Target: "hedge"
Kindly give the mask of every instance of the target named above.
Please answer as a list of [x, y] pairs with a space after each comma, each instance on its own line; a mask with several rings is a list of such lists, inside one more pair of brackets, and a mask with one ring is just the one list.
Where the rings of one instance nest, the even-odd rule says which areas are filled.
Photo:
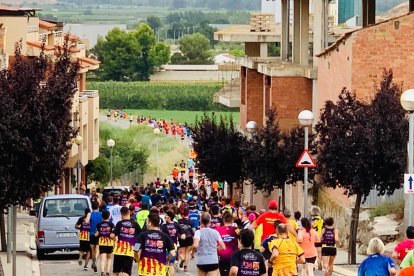
[[177, 110], [200, 111], [235, 111], [235, 109], [226, 107], [217, 103], [213, 103], [213, 95], [221, 89], [223, 85], [219, 83], [184, 84], [170, 83], [133, 82], [117, 82], [113, 81], [101, 82], [91, 82], [88, 82], [88, 89], [95, 90], [99, 90], [100, 98], [100, 109], [107, 109], [119, 108], [126, 109], [141, 109], [164, 110]]

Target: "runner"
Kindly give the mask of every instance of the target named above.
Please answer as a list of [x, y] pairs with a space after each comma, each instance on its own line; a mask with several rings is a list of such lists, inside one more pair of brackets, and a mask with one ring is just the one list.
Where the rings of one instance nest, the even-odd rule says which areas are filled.
[[283, 224], [279, 224], [277, 227], [278, 238], [273, 240], [270, 244], [270, 248], [272, 248], [272, 255], [269, 261], [272, 263], [273, 271], [273, 276], [290, 275], [298, 275], [296, 263], [301, 264], [305, 263], [304, 253], [301, 247], [294, 241], [289, 238], [288, 235], [287, 225]]
[[232, 256], [231, 263], [230, 276], [246, 276], [257, 275], [266, 276], [266, 268], [264, 259], [262, 255], [251, 249], [254, 241], [254, 232], [248, 229], [243, 229], [240, 233], [241, 250], [236, 253]]
[[112, 239], [116, 239], [114, 251], [113, 264], [113, 276], [124, 275], [131, 275], [134, 253], [133, 249], [135, 244], [137, 243], [138, 237], [141, 231], [140, 226], [135, 222], [130, 219], [130, 213], [128, 207], [122, 207], [121, 210], [122, 220], [117, 223], [111, 236]]
[[321, 239], [322, 247], [322, 265], [328, 276], [332, 275], [334, 261], [337, 253], [336, 244], [339, 240], [338, 234], [338, 230], [333, 227], [334, 221], [333, 217], [329, 217], [325, 219], [324, 224], [325, 225], [322, 231]]
[[90, 217], [90, 247], [91, 251], [92, 263], [91, 268], [95, 271], [93, 272], [97, 273], [97, 269], [96, 260], [99, 253], [98, 240], [96, 236], [95, 235], [97, 225], [102, 221], [102, 216], [101, 211], [100, 213], [98, 209], [100, 204], [96, 201], [92, 201], [92, 211]]
[[226, 247], [224, 250], [218, 250], [219, 260], [219, 264], [220, 276], [228, 276], [230, 271], [231, 263], [232, 256], [238, 251], [238, 235], [239, 231], [238, 228], [233, 226], [233, 216], [226, 212], [223, 218], [224, 222], [224, 226], [221, 226], [216, 229], [219, 233]]
[[80, 251], [78, 263], [81, 267], [83, 257], [85, 257], [85, 261], [84, 268], [82, 268], [86, 271], [88, 270], [87, 266], [89, 262], [90, 256], [90, 236], [89, 238], [90, 231], [89, 233], [90, 225], [90, 214], [91, 210], [87, 207], [84, 212], [84, 216], [80, 217], [77, 222], [75, 226], [75, 228], [79, 230], [79, 244], [80, 246], [79, 253]]
[[193, 242], [195, 228], [191, 220], [188, 218], [189, 214], [189, 210], [188, 206], [183, 207], [185, 208], [180, 208], [180, 213], [181, 217], [178, 221], [185, 235], [185, 239], [179, 239], [179, 256], [180, 262], [179, 267], [184, 269], [184, 273], [188, 271], [188, 263], [190, 258]]
[[119, 196], [118, 198], [117, 196], [113, 198], [114, 205], [110, 207], [109, 208], [108, 210], [110, 214], [111, 218], [111, 222], [115, 225], [122, 219], [121, 213], [120, 209], [121, 211], [122, 206], [119, 205]]
[[315, 243], [320, 243], [320, 237], [316, 231], [316, 230], [312, 228], [310, 221], [306, 218], [301, 218], [301, 224], [303, 228], [299, 231], [298, 236], [298, 242], [303, 250], [304, 252], [304, 257], [306, 262], [302, 268], [302, 276], [314, 276], [314, 265], [316, 261], [318, 254], [316, 246], [315, 248]]
[[163, 276], [167, 275], [167, 268], [169, 261], [175, 254], [174, 244], [168, 235], [160, 231], [160, 217], [152, 212], [148, 217], [146, 222], [148, 230], [140, 234], [138, 238], [138, 241], [134, 248], [135, 254], [135, 260], [138, 264], [138, 276]]
[[204, 212], [201, 217], [201, 228], [195, 232], [193, 247], [197, 250], [196, 257], [196, 261], [198, 276], [219, 276], [219, 264], [217, 250], [221, 250], [225, 249], [225, 245], [222, 239], [219, 234], [216, 230], [210, 228], [210, 224], [211, 218], [210, 214]]
[[223, 226], [223, 220], [220, 216], [219, 214], [220, 208], [218, 204], [216, 204], [211, 207], [211, 216], [212, 214], [210, 226], [213, 229], [215, 229], [221, 226]]
[[[269, 247], [270, 243], [275, 239], [278, 237], [276, 233], [274, 234], [272, 234], [265, 238], [260, 247], [260, 254], [261, 252], [266, 261], [266, 265], [268, 269], [268, 276], [271, 276], [273, 271], [272, 265], [269, 261], [270, 258], [272, 254], [271, 250]], [[280, 220], [276, 220], [274, 226], [276, 230], [277, 228], [277, 226], [282, 223]]]
[[194, 226], [195, 229], [198, 229], [200, 225], [200, 216], [201, 218], [200, 212], [197, 207], [196, 203], [193, 201], [192, 200], [189, 204], [189, 209], [190, 207], [189, 214], [189, 218], [192, 222]]
[[231, 205], [231, 198], [225, 198], [225, 205], [222, 207], [221, 212], [221, 213], [223, 217], [226, 212], [228, 213], [232, 216], [234, 216], [234, 215], [236, 211], [234, 207], [232, 206]]
[[[278, 219], [282, 221], [282, 223], [286, 224], [287, 222], [286, 218], [282, 215], [283, 214], [278, 213], [278, 202], [274, 200], [270, 200], [268, 204], [269, 210], [263, 214], [258, 217], [254, 222], [250, 224], [250, 229], [256, 229], [259, 225], [263, 224], [263, 231], [261, 237], [261, 241], [262, 241], [268, 236], [276, 232], [274, 226], [275, 221]], [[296, 234], [292, 228], [292, 231], [290, 226], [288, 226], [289, 232], [291, 232], [296, 238]]]
[[184, 176], [186, 169], [186, 162], [185, 164], [184, 160], [181, 160], [180, 166], [180, 170], [181, 176]]
[[113, 223], [109, 222], [110, 215], [108, 211], [104, 210], [102, 213], [102, 221], [97, 225], [96, 230], [95, 236], [96, 236], [98, 240], [99, 250], [100, 266], [101, 276], [110, 276], [110, 269], [111, 265], [114, 242], [110, 237], [110, 235], [113, 231], [114, 227]]
[[[311, 218], [311, 222], [312, 226], [316, 231], [320, 236], [322, 233], [323, 226], [323, 222], [324, 222], [321, 216], [321, 209], [317, 206], [312, 206], [310, 210]], [[322, 258], [321, 249], [322, 245], [321, 243], [317, 243], [316, 245], [318, 253], [318, 270], [322, 270]]]
[[406, 235], [407, 239], [402, 241], [398, 243], [391, 256], [394, 260], [395, 259], [397, 264], [400, 264], [410, 250], [414, 249], [414, 227], [412, 226], [408, 226], [406, 230]]
[[148, 205], [146, 202], [142, 202], [141, 205], [141, 209], [136, 215], [136, 220], [141, 229], [143, 228], [147, 218], [149, 214], [149, 210]]
[[170, 266], [169, 267], [169, 275], [172, 276], [174, 273], [174, 268], [173, 264], [176, 262], [177, 258], [178, 238], [181, 237], [181, 239], [185, 239], [185, 234], [179, 223], [174, 221], [175, 217], [175, 213], [173, 211], [169, 210], [167, 211], [166, 212], [166, 217], [165, 215], [166, 223], [162, 225], [161, 226], [161, 231], [168, 235], [171, 239], [174, 245], [174, 248], [176, 252], [169, 262]]
[[[295, 221], [296, 220], [291, 218], [291, 211], [287, 209], [286, 208], [283, 212], [283, 216], [284, 215], [286, 219], [288, 224], [289, 224], [291, 229], [293, 229], [296, 234], [298, 233], [299, 228], [298, 223]], [[289, 232], [289, 238], [293, 239], [291, 240], [297, 241], [297, 238], [293, 234]]]
[[172, 176], [174, 180], [178, 180], [179, 171], [177, 165], [176, 163], [172, 171]]
[[394, 263], [390, 257], [383, 255], [385, 251], [385, 247], [383, 242], [379, 238], [375, 237], [370, 240], [368, 245], [367, 252], [369, 256], [362, 262], [358, 270], [358, 276], [384, 275], [385, 276], [392, 275], [396, 275], [397, 271]]

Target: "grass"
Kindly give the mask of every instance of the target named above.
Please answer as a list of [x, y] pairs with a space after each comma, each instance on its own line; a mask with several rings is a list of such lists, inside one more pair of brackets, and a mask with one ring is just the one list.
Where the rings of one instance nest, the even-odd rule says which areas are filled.
[[116, 132], [117, 136], [126, 136], [132, 133], [134, 134], [133, 143], [148, 149], [149, 154], [148, 161], [148, 169], [144, 176], [144, 183], [152, 182], [156, 178], [157, 172], [157, 144], [158, 142], [159, 157], [160, 175], [163, 179], [170, 175], [172, 169], [175, 164], [180, 162], [182, 159], [187, 160], [189, 155], [189, 149], [186, 144], [169, 135], [162, 134], [155, 136], [152, 128], [142, 125], [137, 125], [127, 129], [123, 129], [119, 127], [113, 126], [105, 122], [100, 122], [100, 129], [109, 129], [113, 132]]
[[[179, 122], [183, 123], [185, 122], [191, 125], [194, 124], [197, 117], [200, 118], [204, 112], [200, 111], [185, 111], [163, 110], [159, 110], [137, 109], [126, 109], [128, 116], [132, 114], [136, 119], [136, 116], [142, 116], [147, 117], [149, 116], [154, 117], [157, 119], [164, 119], [170, 121], [171, 118], [175, 122]], [[232, 115], [233, 119], [236, 124], [239, 122], [240, 114], [239, 112], [213, 112], [218, 116], [222, 115], [227, 116]], [[101, 114], [105, 114], [108, 112], [105, 110], [101, 110]]]
[[400, 200], [386, 201], [376, 206], [371, 210], [370, 211], [370, 218], [371, 218], [388, 215], [391, 214], [395, 214], [398, 218], [402, 218], [404, 215], [404, 200], [402, 199]]

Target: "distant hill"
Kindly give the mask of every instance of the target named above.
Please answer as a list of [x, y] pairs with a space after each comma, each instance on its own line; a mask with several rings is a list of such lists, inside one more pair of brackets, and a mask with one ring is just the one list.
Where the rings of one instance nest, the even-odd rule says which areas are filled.
[[26, 7], [27, 7], [33, 4], [34, 3], [40, 5], [47, 5], [56, 4], [57, 2], [57, 0], [2, 0], [4, 1], [0, 1], [2, 3], [0, 4], [9, 5], [22, 5]]

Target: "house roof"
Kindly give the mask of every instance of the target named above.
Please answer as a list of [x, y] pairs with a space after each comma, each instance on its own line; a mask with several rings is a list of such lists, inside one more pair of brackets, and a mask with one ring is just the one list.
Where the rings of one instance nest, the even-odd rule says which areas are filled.
[[39, 20], [39, 26], [44, 29], [49, 29], [47, 30], [55, 28], [58, 25], [54, 23], [53, 23], [43, 20]]
[[328, 47], [324, 49], [321, 53], [317, 54], [316, 53], [316, 57], [321, 57], [335, 49], [340, 45], [340, 43], [344, 41], [354, 33], [359, 32], [359, 31], [374, 27], [385, 23], [399, 19], [409, 15], [414, 14], [414, 12], [413, 12], [392, 18], [366, 26], [362, 28], [354, 30], [352, 30], [344, 34], [334, 43]]
[[20, 11], [39, 11], [42, 9], [32, 8], [16, 7], [9, 6], [5, 5], [0, 5], [0, 11], [17, 11], [15, 12]]
[[44, 45], [43, 43], [36, 41], [27, 41], [27, 45], [41, 49], [43, 46], [45, 50], [48, 51], [54, 50], [55, 48], [54, 46]]
[[78, 41], [79, 39], [79, 37], [75, 35], [69, 34], [71, 33], [67, 33], [64, 35], [68, 35], [68, 39], [71, 41]]

